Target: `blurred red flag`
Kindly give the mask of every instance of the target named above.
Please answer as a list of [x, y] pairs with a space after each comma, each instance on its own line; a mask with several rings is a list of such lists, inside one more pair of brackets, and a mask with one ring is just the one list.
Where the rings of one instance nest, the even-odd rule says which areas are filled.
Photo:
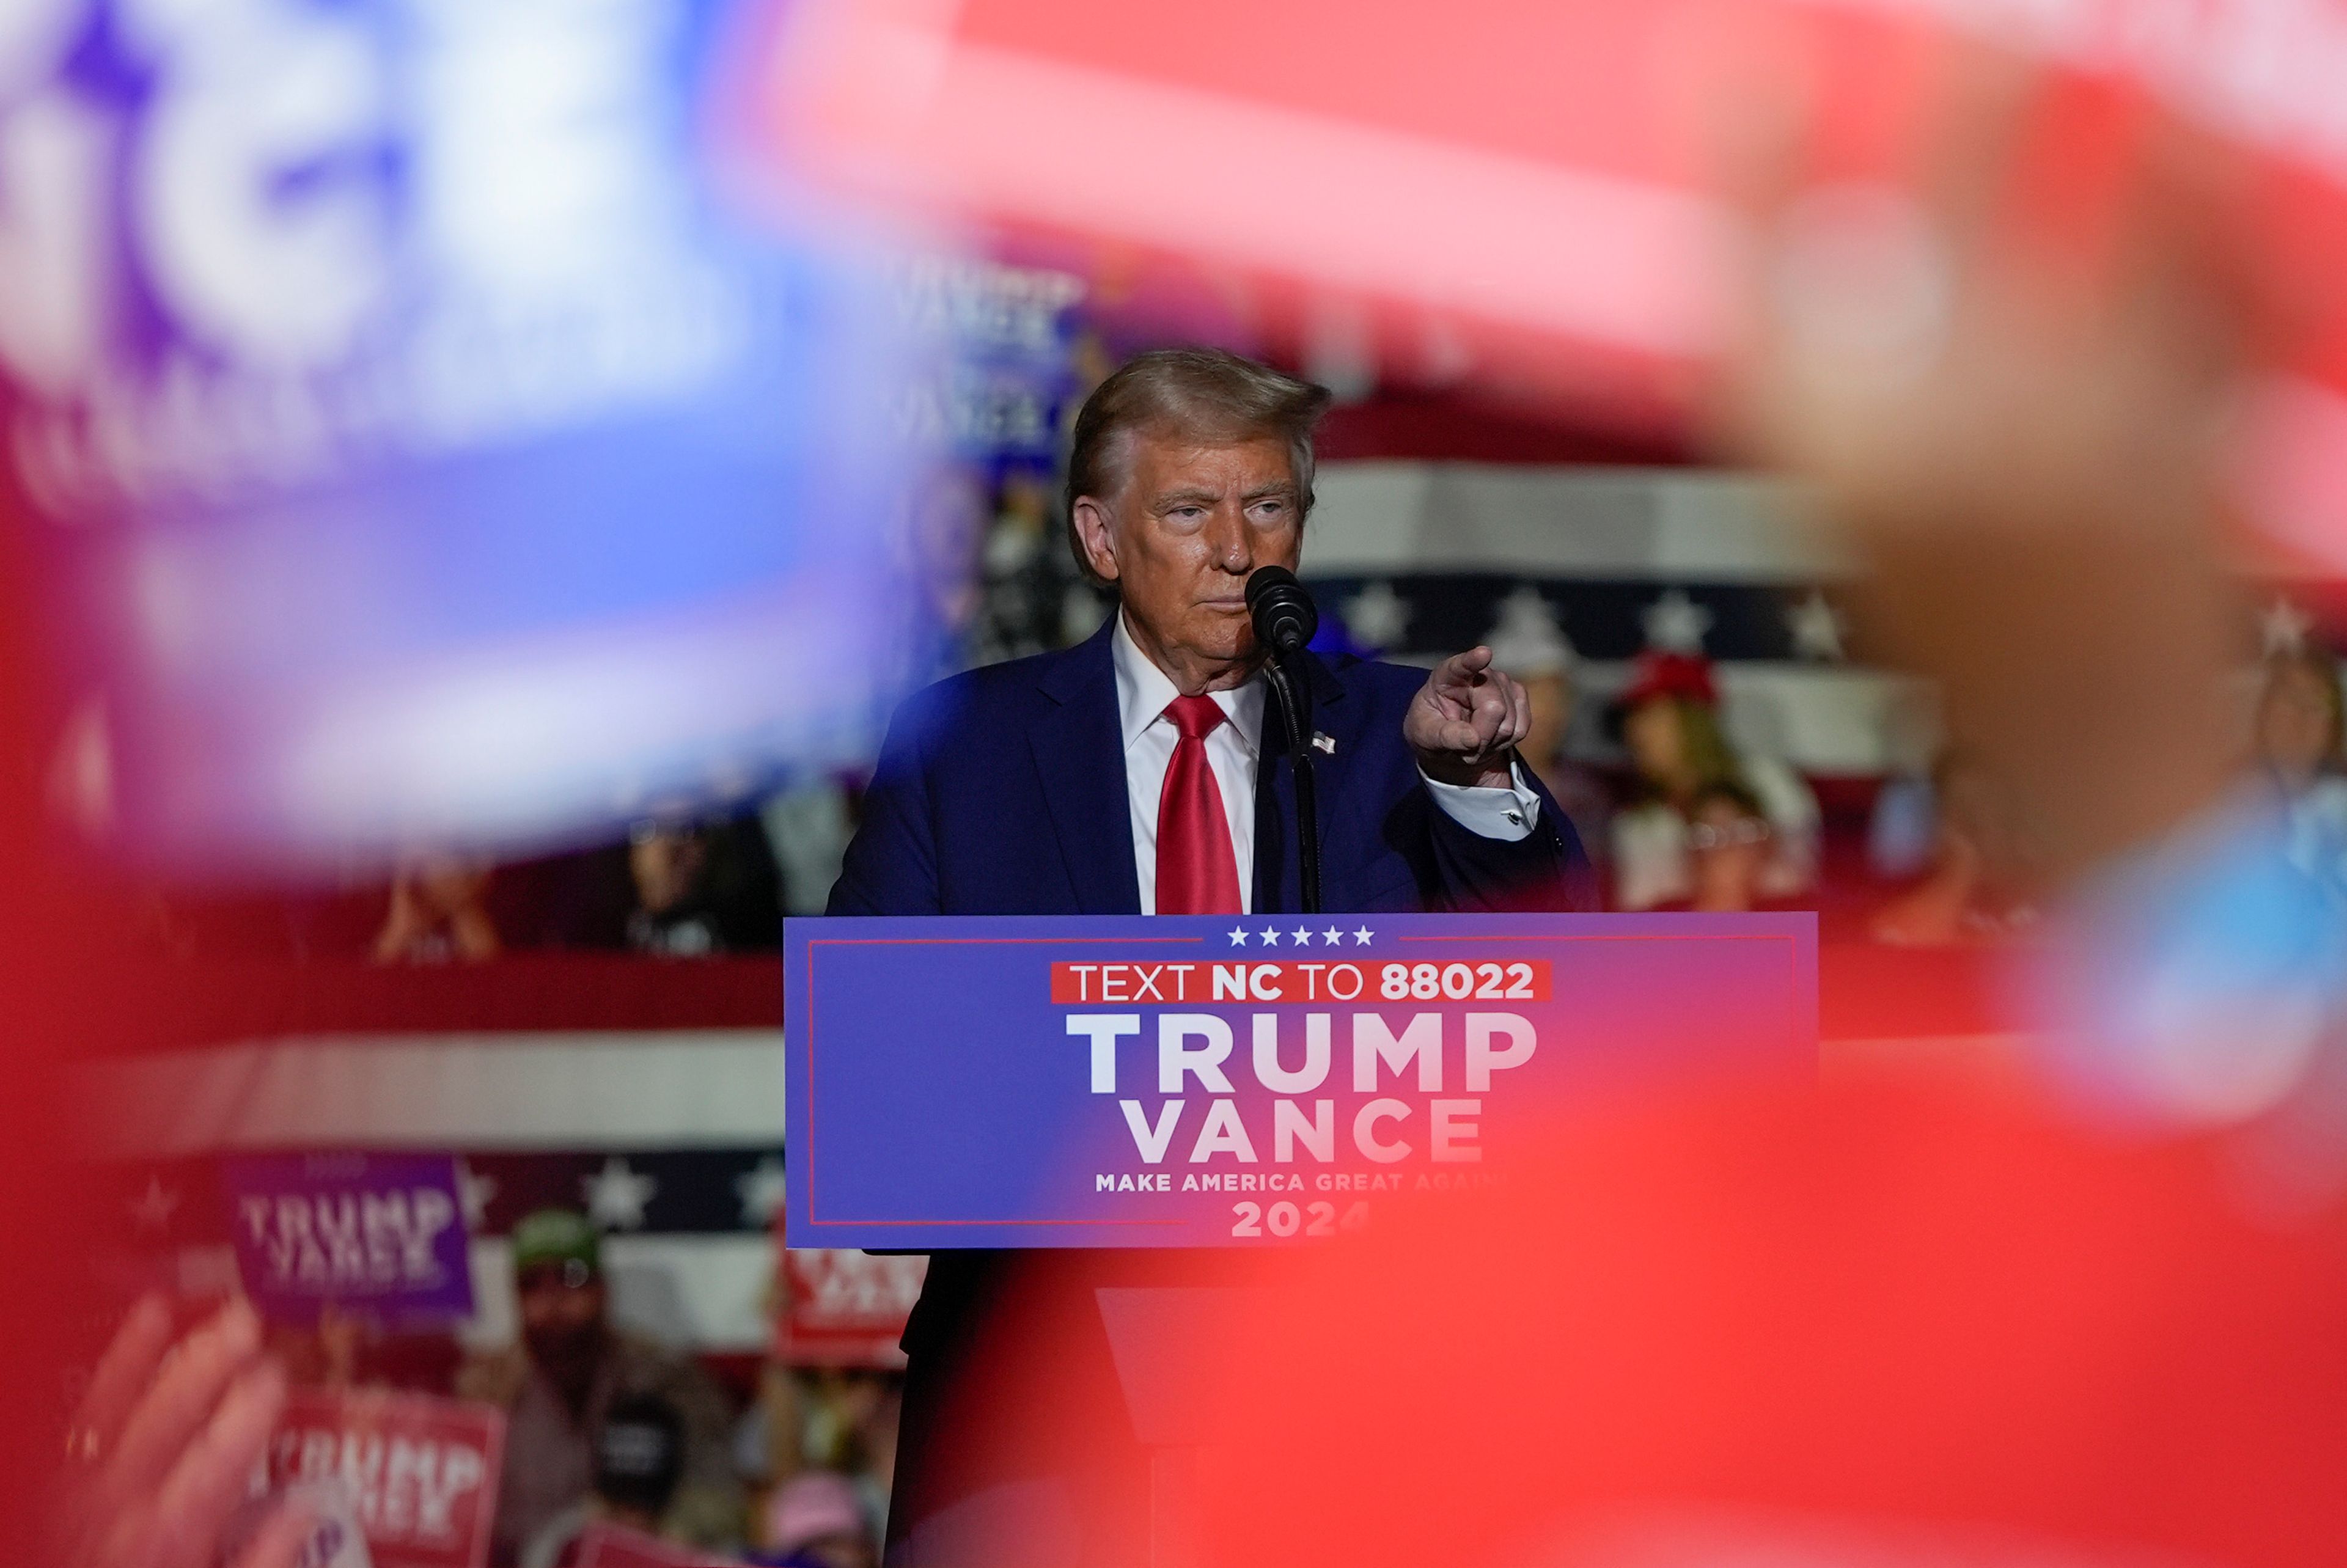
[[794, 171], [860, 195], [1074, 247], [1100, 272], [1128, 271], [1136, 258], [1174, 258], [1206, 272], [1274, 342], [1306, 343], [1331, 330], [1364, 347], [1391, 380], [1467, 381], [1558, 402], [1581, 423], [1654, 432], [1685, 421], [1734, 320], [1743, 228], [1714, 191], [1747, 143], [1765, 138], [1768, 106], [1796, 97], [1811, 120], [1805, 179], [1900, 185], [1927, 177], [1929, 122], [1946, 108], [1949, 77], [1981, 38], [2043, 63], [2044, 108], [2019, 149], [2037, 210], [2090, 224], [2143, 156], [2145, 106], [2179, 113], [2239, 152], [2236, 231], [2272, 287], [2291, 296], [2291, 339], [2256, 417], [2253, 503], [2266, 531], [2289, 548], [2336, 560], [2347, 548], [2347, 320], [2335, 307], [2347, 270], [2347, 128], [2331, 62], [2347, 46], [2347, 17], [2333, 8], [2175, 3], [2001, 5], [1986, 0], [1722, 5], [1715, 0], [1469, 0], [1438, 8], [1310, 0], [1204, 0], [1180, 12], [1047, 0], [818, 0], [792, 9], [757, 95], [762, 135]]
[[2347, 1534], [2347, 1233], [2335, 1206], [2288, 1214], [2256, 1148], [2234, 1142], [2116, 1143], [2066, 1128], [2018, 1100], [1945, 1083], [1840, 1089], [1809, 1097], [1747, 1093], [1574, 1113], [1559, 1122], [1554, 1157], [1540, 1177], [1485, 1204], [1407, 1210], [1368, 1243], [1319, 1253], [1297, 1283], [1231, 1315], [1197, 1396], [1220, 1436], [1207, 1460], [1210, 1562], [1541, 1564], [1585, 1568], [1708, 1568], [1718, 1563], [1906, 1564], [2332, 1563]]

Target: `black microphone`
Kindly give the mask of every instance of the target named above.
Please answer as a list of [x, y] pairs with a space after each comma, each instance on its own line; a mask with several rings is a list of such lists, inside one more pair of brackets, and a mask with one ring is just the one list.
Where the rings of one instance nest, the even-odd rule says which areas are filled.
[[1300, 657], [1317, 629], [1317, 614], [1312, 600], [1292, 571], [1274, 564], [1255, 569], [1245, 583], [1245, 599], [1258, 642], [1276, 656], [1265, 665], [1264, 673], [1289, 738], [1293, 765], [1302, 912], [1315, 915], [1321, 911], [1319, 835], [1311, 747], [1310, 692]]
[[1317, 630], [1317, 613], [1311, 598], [1292, 571], [1275, 564], [1255, 569], [1245, 583], [1245, 598], [1258, 641], [1283, 658], [1303, 650]]

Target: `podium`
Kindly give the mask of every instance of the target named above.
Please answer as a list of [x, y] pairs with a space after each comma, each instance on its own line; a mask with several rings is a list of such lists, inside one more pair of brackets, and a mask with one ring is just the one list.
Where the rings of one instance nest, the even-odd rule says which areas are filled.
[[1150, 1568], [1204, 1568], [1208, 1559], [1196, 1532], [1201, 1508], [1200, 1454], [1215, 1440], [1210, 1410], [1192, 1396], [1210, 1372], [1215, 1340], [1196, 1331], [1199, 1327], [1245, 1310], [1250, 1299], [1263, 1293], [1243, 1287], [1191, 1286], [1112, 1287], [1098, 1288], [1096, 1297], [1135, 1439], [1148, 1454]]
[[[1539, 1149], [1554, 1111], [1595, 1089], [1667, 1072], [1813, 1073], [1817, 1029], [1815, 916], [1802, 914], [1714, 916], [1397, 915], [794, 919], [785, 923], [786, 1245], [897, 1250], [1213, 1247], [1266, 1251], [1338, 1245], [1392, 1204], [1505, 1180], [1508, 1164]], [[1214, 1337], [1199, 1325], [1245, 1307], [1245, 1293], [1203, 1286], [1100, 1286], [1092, 1302], [1133, 1440], [1146, 1456], [1149, 1559], [1155, 1568], [1192, 1568], [1199, 1450], [1211, 1446]]]

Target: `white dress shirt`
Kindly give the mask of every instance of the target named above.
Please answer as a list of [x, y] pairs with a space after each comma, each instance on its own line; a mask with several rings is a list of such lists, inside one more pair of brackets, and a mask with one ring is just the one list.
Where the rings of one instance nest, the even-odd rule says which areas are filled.
[[[1111, 640], [1127, 772], [1127, 793], [1143, 913], [1156, 914], [1155, 887], [1158, 819], [1164, 781], [1179, 734], [1164, 710], [1181, 692], [1133, 642], [1121, 610]], [[1210, 693], [1227, 718], [1204, 738], [1206, 756], [1221, 798], [1233, 845], [1243, 912], [1252, 913], [1256, 784], [1267, 688], [1260, 673], [1236, 688]], [[1420, 777], [1446, 815], [1481, 836], [1512, 842], [1529, 836], [1537, 827], [1540, 800], [1517, 766], [1512, 787], [1464, 787]]]

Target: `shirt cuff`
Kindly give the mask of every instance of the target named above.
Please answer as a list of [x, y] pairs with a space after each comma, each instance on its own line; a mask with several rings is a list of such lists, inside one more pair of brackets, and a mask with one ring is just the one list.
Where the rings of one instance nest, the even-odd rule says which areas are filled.
[[1536, 831], [1542, 798], [1528, 784], [1520, 762], [1511, 761], [1512, 786], [1461, 786], [1436, 781], [1420, 770], [1420, 777], [1440, 809], [1457, 824], [1480, 836], [1505, 843], [1523, 840]]

